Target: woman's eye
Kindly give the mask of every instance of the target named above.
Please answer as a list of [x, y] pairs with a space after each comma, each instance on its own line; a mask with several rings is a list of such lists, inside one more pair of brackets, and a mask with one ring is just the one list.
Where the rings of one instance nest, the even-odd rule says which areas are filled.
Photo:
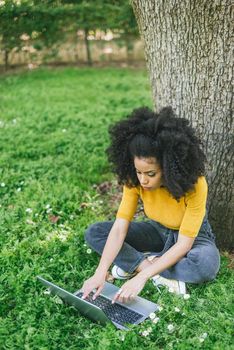
[[[147, 173], [147, 176], [152, 177], [153, 177], [157, 174], [153, 172], [154, 173]], [[141, 175], [141, 172], [137, 171], [135, 172], [139, 175]]]

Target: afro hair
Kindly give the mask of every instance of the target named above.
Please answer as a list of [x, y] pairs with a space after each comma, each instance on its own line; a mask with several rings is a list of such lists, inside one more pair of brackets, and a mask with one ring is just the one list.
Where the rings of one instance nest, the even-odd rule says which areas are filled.
[[113, 171], [117, 174], [118, 178], [120, 184], [124, 184], [131, 188], [139, 185], [139, 183], [134, 165], [134, 157], [145, 158], [154, 157], [161, 167], [163, 176], [163, 183], [173, 197], [177, 200], [190, 190], [192, 190], [199, 176], [204, 175], [206, 158], [201, 148], [201, 142], [195, 134], [195, 130], [189, 125], [189, 121], [184, 118], [180, 118], [175, 115], [171, 107], [165, 107], [157, 114], [145, 106], [134, 110], [129, 116], [110, 127], [109, 134], [110, 132], [111, 143], [107, 150], [108, 158], [113, 167]]

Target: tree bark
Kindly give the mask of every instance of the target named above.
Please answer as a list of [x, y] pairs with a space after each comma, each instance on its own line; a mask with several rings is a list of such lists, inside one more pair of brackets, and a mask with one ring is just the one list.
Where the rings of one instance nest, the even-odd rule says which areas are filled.
[[84, 34], [85, 32], [85, 42], [87, 57], [87, 62], [89, 66], [92, 66], [92, 60], [91, 55], [90, 44], [88, 39], [88, 35], [89, 31], [88, 29], [85, 29]]
[[208, 208], [210, 221], [216, 234], [219, 247], [230, 249], [234, 247], [234, 198], [233, 127], [233, 43], [232, 39], [233, 29], [233, 9], [231, 0], [183, 0], [179, 1], [173, 0], [131, 0], [141, 35], [144, 41], [145, 49], [145, 55], [149, 72], [154, 102], [156, 110], [168, 105], [172, 106], [178, 116], [188, 118], [196, 129], [198, 134], [204, 142], [204, 149], [208, 158], [207, 171], [207, 176], [209, 187]]

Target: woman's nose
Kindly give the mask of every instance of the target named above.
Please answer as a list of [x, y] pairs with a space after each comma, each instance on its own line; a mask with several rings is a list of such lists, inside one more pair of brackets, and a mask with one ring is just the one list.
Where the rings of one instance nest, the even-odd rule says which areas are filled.
[[148, 183], [148, 180], [146, 176], [142, 175], [141, 174], [140, 183], [143, 185]]

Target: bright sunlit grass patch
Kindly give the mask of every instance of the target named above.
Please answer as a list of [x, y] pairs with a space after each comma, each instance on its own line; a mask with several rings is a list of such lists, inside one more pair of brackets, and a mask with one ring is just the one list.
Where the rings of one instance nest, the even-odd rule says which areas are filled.
[[228, 257], [223, 255], [221, 269], [216, 281], [200, 286], [188, 285], [188, 297], [177, 297], [163, 288], [160, 295], [149, 281], [141, 294], [160, 305], [160, 310], [141, 325], [128, 332], [117, 331], [113, 326], [102, 327], [81, 316], [72, 308], [60, 303], [45, 290], [36, 280], [36, 276], [40, 275], [73, 292], [94, 272], [99, 258], [84, 242], [83, 234], [88, 225], [94, 222], [114, 218], [115, 213], [106, 197], [97, 191], [97, 185], [113, 177], [108, 166], [105, 151], [108, 144], [108, 126], [141, 105], [152, 105], [146, 72], [139, 70], [111, 69], [74, 69], [42, 70], [2, 78], [0, 82], [0, 220], [1, 224], [0, 247], [0, 349], [53, 350], [93, 349], [98, 350], [129, 349], [232, 349], [233, 311], [231, 290], [233, 285], [233, 273], [228, 267]]

